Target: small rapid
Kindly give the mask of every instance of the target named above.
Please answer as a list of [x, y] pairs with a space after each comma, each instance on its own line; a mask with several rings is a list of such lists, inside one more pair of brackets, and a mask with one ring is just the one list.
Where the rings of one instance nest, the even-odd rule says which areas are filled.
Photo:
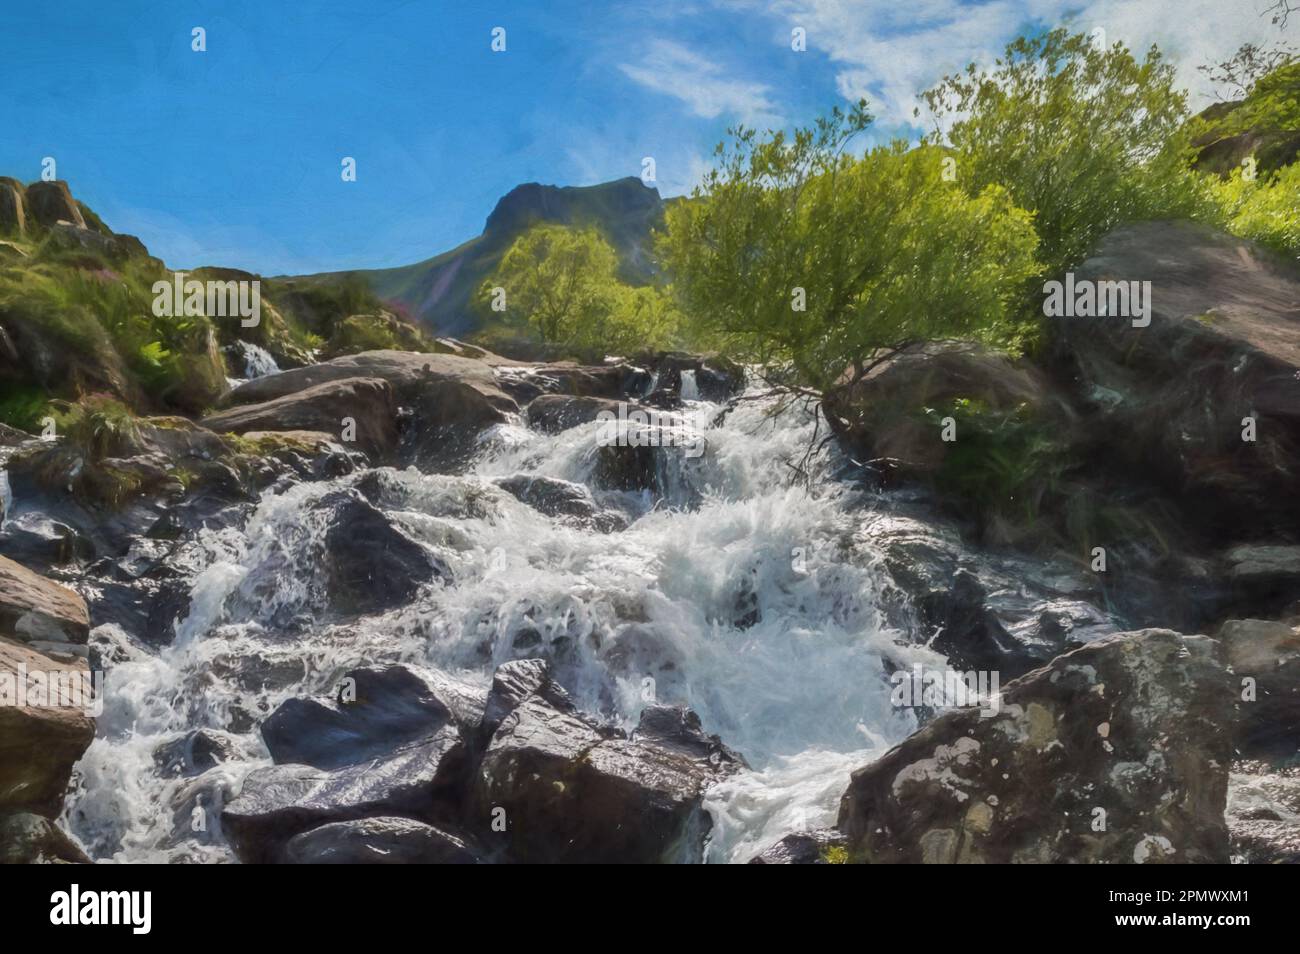
[[[326, 693], [341, 673], [358, 666], [391, 661], [444, 673], [472, 687], [486, 687], [496, 666], [511, 659], [545, 656], [581, 707], [630, 729], [648, 701], [686, 704], [751, 766], [711, 789], [706, 802], [714, 821], [708, 861], [743, 862], [786, 833], [832, 824], [850, 773], [916, 729], [914, 714], [891, 706], [886, 660], [902, 666], [932, 655], [907, 633], [892, 629], [882, 608], [887, 573], [856, 531], [872, 501], [832, 476], [843, 463], [828, 449], [812, 482], [791, 483], [789, 462], [801, 459], [815, 434], [812, 415], [794, 406], [773, 417], [773, 400], [752, 389], [730, 407], [693, 399], [679, 412], [681, 428], [704, 439], [704, 453], [691, 457], [681, 446], [656, 448], [661, 493], [597, 490], [598, 422], [547, 435], [510, 422], [483, 433], [473, 466], [457, 476], [384, 468], [267, 492], [241, 526], [201, 532], [185, 552], [199, 569], [174, 643], [158, 651], [145, 650], [117, 626], [98, 626], [91, 639], [108, 663], [106, 701], [95, 740], [79, 764], [63, 819], [68, 828], [99, 861], [233, 861], [220, 833], [220, 809], [251, 770], [271, 763], [257, 724], [288, 697]], [[398, 609], [358, 618], [332, 615], [320, 560], [326, 532], [322, 499], [383, 473], [381, 510], [450, 569], [450, 584], [435, 580]], [[619, 527], [598, 529], [541, 513], [500, 487], [500, 481], [522, 475], [586, 486], [601, 509], [620, 515]], [[209, 729], [225, 741], [224, 761], [195, 778], [177, 775], [164, 755], [194, 729]], [[683, 376], [682, 394], [695, 397], [695, 385]]]

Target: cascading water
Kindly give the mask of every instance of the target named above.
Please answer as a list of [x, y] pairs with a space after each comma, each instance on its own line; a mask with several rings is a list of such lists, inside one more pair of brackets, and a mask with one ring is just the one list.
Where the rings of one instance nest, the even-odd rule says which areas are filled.
[[[625, 513], [627, 528], [605, 533], [541, 514], [493, 482], [520, 474], [590, 485], [596, 467], [598, 422], [548, 436], [511, 423], [485, 433], [475, 467], [458, 477], [388, 469], [382, 509], [450, 567], [453, 584], [429, 583], [411, 603], [384, 614], [341, 620], [328, 615], [319, 565], [325, 530], [317, 502], [367, 477], [360, 473], [266, 494], [243, 528], [204, 532], [190, 550], [202, 566], [175, 642], [157, 654], [141, 650], [116, 626], [99, 626], [92, 638], [111, 662], [98, 737], [82, 759], [65, 823], [95, 858], [123, 861], [230, 860], [219, 833], [220, 809], [250, 770], [270, 763], [256, 724], [289, 696], [325, 693], [343, 671], [390, 660], [432, 668], [484, 687], [496, 665], [513, 658], [547, 656], [580, 705], [631, 728], [648, 700], [686, 704], [752, 767], [711, 790], [707, 803], [715, 821], [709, 860], [743, 861], [787, 832], [831, 823], [849, 774], [915, 729], [912, 713], [892, 707], [883, 658], [903, 663], [934, 656], [888, 627], [879, 605], [886, 574], [853, 535], [864, 505], [860, 493], [827, 477], [808, 490], [790, 485], [786, 460], [801, 457], [814, 433], [811, 417], [793, 408], [769, 418], [770, 403], [752, 392], [730, 410], [707, 402], [688, 402], [684, 426], [707, 439], [706, 452], [691, 458], [681, 446], [657, 449], [664, 495], [594, 490], [599, 505]], [[199, 727], [225, 732], [227, 761], [195, 779], [169, 775], [156, 751]], [[206, 832], [193, 832], [194, 805], [203, 806]]]

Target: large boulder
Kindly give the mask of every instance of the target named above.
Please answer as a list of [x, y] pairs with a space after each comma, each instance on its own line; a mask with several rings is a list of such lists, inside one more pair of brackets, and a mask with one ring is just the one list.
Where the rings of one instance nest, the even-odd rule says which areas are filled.
[[824, 405], [829, 420], [851, 447], [885, 474], [930, 475], [938, 471], [954, 443], [943, 441], [939, 427], [925, 416], [928, 408], [947, 414], [958, 399], [966, 399], [991, 412], [1011, 412], [1024, 405], [1045, 416], [1062, 412], [1062, 406], [1052, 396], [1050, 382], [1040, 370], [972, 343], [937, 343], [910, 346], [882, 361], [860, 379], [828, 392]]
[[[1110, 468], [1157, 482], [1178, 499], [1186, 513], [1195, 514], [1197, 531], [1228, 544], [1275, 534], [1277, 527], [1300, 527], [1300, 496], [1293, 492], [1300, 478], [1300, 265], [1250, 242], [1189, 222], [1156, 221], [1123, 227], [1103, 239], [1091, 258], [1074, 270], [1075, 281], [1150, 282], [1149, 325], [1124, 316], [1045, 319], [1051, 358], [1057, 375], [1068, 383], [1083, 414], [1079, 441], [1100, 447]], [[1242, 437], [1249, 426], [1254, 428], [1254, 441]]]
[[[628, 739], [578, 713], [547, 678], [545, 668], [532, 661], [532, 667], [514, 663], [516, 671], [498, 675], [488, 701], [485, 722], [499, 722], [476, 771], [473, 803], [482, 827], [502, 840], [506, 856], [517, 862], [635, 863], [700, 862], [711, 823], [702, 801], [706, 788], [740, 763], [738, 757], [722, 748], [710, 757], [710, 744], [690, 716], [654, 717], [642, 737]], [[497, 818], [505, 821], [505, 832], [492, 826]]]
[[[301, 390], [294, 390], [255, 404], [243, 404], [205, 417], [200, 423], [211, 431], [241, 433], [260, 431], [315, 431], [327, 433], [346, 443], [355, 440], [355, 446], [379, 458], [391, 454], [397, 447], [397, 409], [391, 384], [379, 378], [358, 376], [347, 378], [333, 378]], [[250, 385], [265, 380], [274, 380], [296, 372], [286, 373], [252, 381]], [[346, 418], [355, 423], [354, 433], [345, 422]]]
[[329, 771], [298, 764], [281, 765], [255, 770], [244, 781], [238, 796], [226, 806], [222, 814], [223, 829], [241, 862], [261, 863], [285, 860], [285, 845], [296, 835], [322, 825], [371, 817], [400, 816], [435, 822], [454, 813], [456, 795], [464, 779], [468, 752], [457, 729], [448, 725], [427, 739], [404, 747], [385, 757]]
[[327, 824], [295, 836], [286, 844], [284, 861], [299, 864], [475, 864], [481, 861], [469, 839], [448, 829], [401, 817], [380, 817]]
[[0, 636], [32, 644], [37, 647], [67, 648], [67, 644], [85, 645], [89, 635], [89, 615], [85, 601], [72, 590], [51, 581], [4, 557], [0, 557]]
[[336, 697], [323, 700], [302, 697], [290, 699], [281, 704], [261, 726], [261, 734], [275, 763], [301, 763], [326, 770], [371, 759], [400, 745], [430, 736], [449, 723], [462, 724], [467, 728], [481, 716], [482, 704], [467, 687], [456, 686], [446, 679], [436, 686], [406, 666], [392, 665], [351, 670], [341, 677]]
[[[452, 395], [453, 391], [439, 391], [436, 385], [462, 385], [481, 399], [471, 409], [486, 416], [509, 414], [517, 410], [515, 402], [497, 386], [493, 367], [485, 362], [452, 355], [382, 350], [359, 353], [253, 380], [239, 386], [230, 394], [230, 404], [244, 404], [268, 401], [328, 382], [358, 377], [383, 379], [391, 385], [398, 401], [403, 404], [412, 404], [431, 388], [434, 397]], [[461, 389], [458, 394], [465, 403], [470, 401], [469, 394]], [[453, 408], [448, 408], [446, 416], [450, 420]]]
[[851, 861], [879, 863], [1026, 862], [1227, 862], [1228, 838], [1224, 818], [1235, 696], [1220, 644], [1202, 636], [1184, 636], [1168, 630], [1144, 630], [1105, 638], [1054, 659], [1051, 664], [1005, 686], [997, 710], [964, 708], [940, 716], [875, 762], [855, 772], [841, 803], [837, 828], [846, 836]]
[[402, 429], [400, 453], [402, 460], [437, 469], [451, 468], [462, 464], [473, 455], [475, 435], [484, 428], [507, 421], [519, 408], [513, 399], [498, 386], [491, 363], [448, 354], [431, 354], [384, 350], [359, 353], [249, 381], [234, 390], [230, 399], [234, 404], [281, 399], [298, 392], [352, 377], [380, 378], [392, 387], [395, 402], [411, 412]]
[[51, 657], [10, 639], [0, 638], [0, 812], [33, 812], [53, 819], [60, 811], [73, 767], [94, 738], [93, 701], [86, 696], [90, 686], [86, 661], [75, 657]]
[[381, 612], [409, 602], [423, 585], [435, 578], [450, 580], [451, 574], [447, 566], [401, 529], [386, 515], [354, 492], [338, 492], [324, 497], [318, 506], [331, 510], [325, 535], [323, 559], [326, 584], [331, 607], [343, 613], [368, 613]]
[[26, 191], [27, 204], [31, 217], [39, 224], [47, 228], [55, 226], [58, 222], [67, 222], [81, 229], [87, 228], [86, 222], [65, 181], [55, 180], [53, 181], [37, 181], [27, 186]]

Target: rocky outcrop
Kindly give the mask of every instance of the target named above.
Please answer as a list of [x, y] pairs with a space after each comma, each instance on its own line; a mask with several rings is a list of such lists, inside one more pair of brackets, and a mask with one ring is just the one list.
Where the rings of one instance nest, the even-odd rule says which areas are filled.
[[[321, 383], [253, 404], [244, 404], [204, 417], [201, 422], [204, 427], [214, 431], [240, 434], [255, 431], [315, 431], [327, 433], [346, 445], [352, 445], [376, 457], [384, 457], [393, 453], [397, 446], [397, 410], [392, 388], [387, 381], [372, 377], [331, 378]], [[286, 372], [269, 378], [257, 379], [235, 390], [240, 391], [259, 382], [286, 377], [295, 372]]]
[[26, 201], [32, 219], [40, 225], [49, 228], [60, 222], [67, 222], [81, 229], [87, 229], [86, 222], [66, 182], [61, 180], [38, 181], [26, 186]]
[[1226, 862], [1229, 854], [1224, 809], [1232, 748], [1229, 731], [1236, 697], [1219, 643], [1160, 629], [1111, 636], [1069, 653], [1005, 686], [996, 714], [984, 719], [979, 708], [956, 710], [940, 716], [877, 761], [855, 773], [842, 800], [837, 828], [845, 834], [851, 860], [862, 862], [990, 862]]
[[1075, 280], [1149, 282], [1149, 326], [1125, 317], [1045, 318], [1056, 375], [1070, 387], [1083, 416], [1076, 441], [1108, 460], [1110, 469], [1157, 481], [1194, 518], [1197, 532], [1224, 543], [1239, 543], [1276, 533], [1275, 528], [1300, 526], [1300, 498], [1293, 491], [1300, 477], [1300, 267], [1256, 245], [1200, 225], [1183, 222], [1148, 222], [1122, 228], [1105, 237], [1092, 257], [1075, 270]]

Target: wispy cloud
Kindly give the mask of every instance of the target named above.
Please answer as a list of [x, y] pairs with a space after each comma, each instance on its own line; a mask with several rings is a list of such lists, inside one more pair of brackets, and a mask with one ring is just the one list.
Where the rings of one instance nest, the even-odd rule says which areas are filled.
[[1195, 67], [1231, 55], [1243, 42], [1286, 37], [1258, 15], [1269, 0], [1143, 0], [994, 0], [964, 5], [953, 0], [910, 0], [905, 6], [894, 0], [718, 0], [720, 6], [733, 11], [744, 5], [755, 15], [767, 14], [781, 23], [788, 36], [788, 25], [805, 27], [810, 51], [821, 51], [837, 67], [836, 86], [841, 95], [851, 100], [866, 96], [885, 124], [910, 124], [919, 93], [944, 76], [972, 62], [989, 65], [1010, 39], [1027, 28], [1059, 25], [1067, 20], [1082, 33], [1101, 27], [1109, 42], [1122, 41], [1139, 54], [1154, 42], [1178, 65], [1180, 82], [1192, 92], [1191, 105], [1196, 110], [1209, 102], [1209, 84]]
[[674, 41], [658, 39], [651, 42], [640, 62], [620, 64], [621, 71], [637, 83], [649, 89], [677, 98], [686, 104], [695, 115], [705, 118], [734, 117], [750, 125], [773, 125], [782, 121], [767, 85], [729, 77], [722, 67]]

